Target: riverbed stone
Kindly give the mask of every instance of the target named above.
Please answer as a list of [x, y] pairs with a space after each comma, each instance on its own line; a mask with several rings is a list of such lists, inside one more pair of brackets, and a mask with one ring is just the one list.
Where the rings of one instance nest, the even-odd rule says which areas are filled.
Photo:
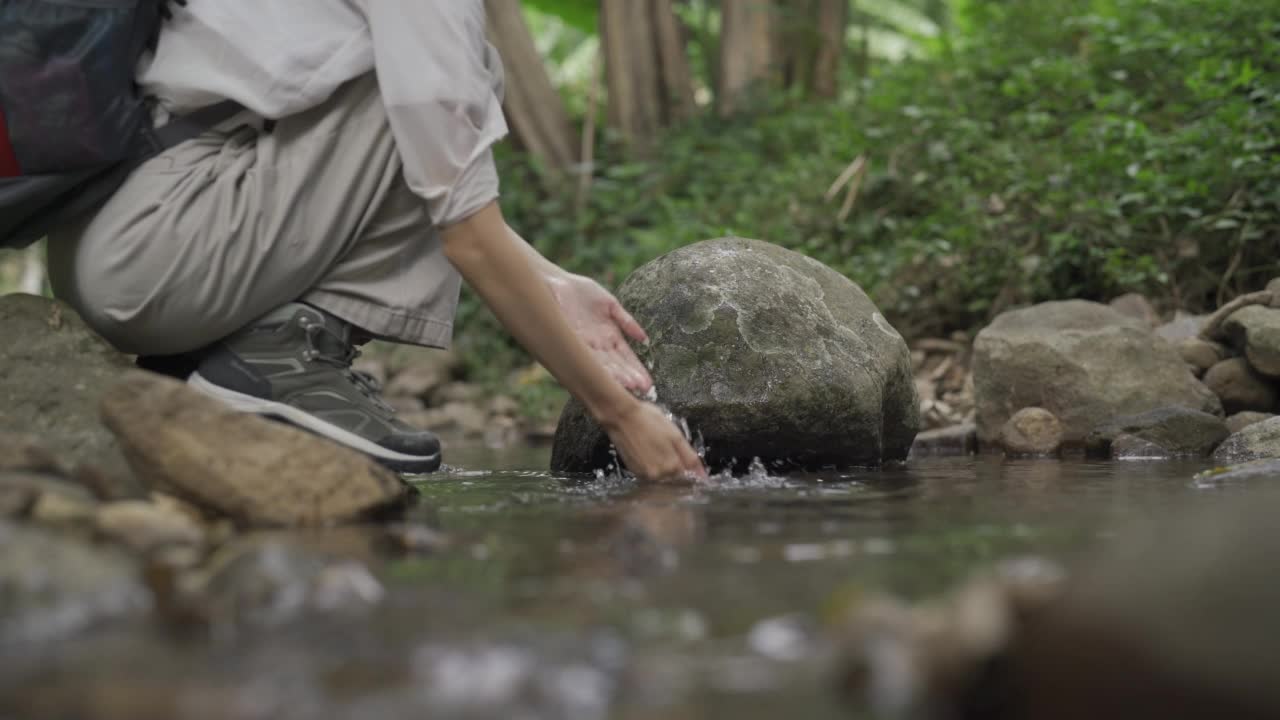
[[143, 371], [131, 371], [103, 396], [102, 411], [107, 424], [120, 438], [138, 475], [156, 487], [246, 525], [285, 526], [316, 526], [360, 519], [372, 511], [402, 502], [408, 487], [394, 474], [362, 454], [287, 425], [235, 411], [215, 400], [190, 389], [183, 383]]
[[1214, 453], [1213, 458], [1220, 463], [1237, 463], [1261, 459], [1280, 458], [1280, 417], [1275, 417], [1249, 426], [1227, 438]]
[[1204, 471], [1196, 475], [1196, 480], [1201, 482], [1220, 483], [1235, 483], [1249, 481], [1280, 481], [1280, 459], [1274, 458], [1269, 458], [1225, 465]]
[[1269, 419], [1275, 417], [1275, 414], [1252, 411], [1244, 411], [1232, 415], [1227, 418], [1225, 422], [1228, 429], [1232, 434], [1239, 432], [1249, 426]]
[[1228, 348], [1222, 344], [1197, 337], [1181, 340], [1177, 346], [1180, 354], [1185, 362], [1192, 367], [1198, 377], [1202, 376], [1209, 369], [1214, 365], [1231, 356]]
[[1224, 325], [1224, 331], [1237, 347], [1242, 349], [1251, 367], [1260, 374], [1272, 378], [1280, 378], [1280, 309], [1254, 305], [1244, 308], [1232, 314]]
[[1178, 310], [1172, 320], [1159, 326], [1155, 330], [1155, 334], [1169, 342], [1175, 344], [1186, 339], [1198, 336], [1209, 316], [1190, 314]]
[[1148, 298], [1140, 293], [1127, 293], [1111, 300], [1108, 305], [1121, 314], [1137, 321], [1150, 328], [1154, 328], [1160, 325], [1159, 316]]
[[1132, 440], [1127, 440], [1125, 451], [1131, 456], [1144, 452], [1150, 452], [1146, 457], [1206, 457], [1230, 434], [1223, 419], [1215, 415], [1183, 407], [1174, 406], [1161, 408], [1144, 413], [1119, 418], [1102, 424], [1091, 432], [1086, 441], [1086, 451], [1090, 456], [1103, 458], [1116, 456], [1113, 444], [1119, 436], [1125, 435], [1142, 440], [1160, 449], [1162, 452], [1141, 448]]
[[978, 451], [977, 432], [975, 423], [963, 423], [961, 424], [922, 432], [917, 435], [910, 452], [911, 457], [931, 457], [971, 455]]
[[1277, 405], [1277, 390], [1274, 383], [1256, 372], [1244, 358], [1230, 358], [1211, 367], [1204, 377], [1204, 384], [1219, 397], [1226, 412], [1230, 414], [1246, 411], [1268, 412], [1275, 409]]
[[[705, 439], [710, 466], [744, 465], [754, 458], [803, 467], [874, 465], [906, 458], [921, 422], [908, 345], [856, 284], [813, 259], [770, 243], [740, 238], [721, 238], [681, 248], [640, 267], [619, 289], [618, 297], [647, 330], [652, 342], [642, 352], [651, 363], [658, 399]], [[558, 471], [590, 471], [612, 462], [607, 437], [577, 401], [569, 401], [561, 417], [553, 449], [552, 468]]]
[[1053, 413], [1063, 424], [1065, 446], [1080, 446], [1095, 426], [1110, 419], [1175, 405], [1215, 414], [1223, 412], [1217, 397], [1195, 378], [1174, 347], [1138, 323], [1099, 303], [1074, 300], [1048, 303], [1004, 313], [978, 335], [974, 348], [974, 371], [979, 438], [984, 444], [998, 439], [1000, 431], [1012, 414], [1024, 407], [1039, 406]]
[[115, 440], [99, 420], [98, 403], [103, 393], [132, 363], [129, 358], [113, 349], [85, 325], [72, 309], [61, 302], [33, 295], [15, 294], [0, 297], [0, 432], [25, 433], [37, 436], [44, 447], [57, 449], [58, 457], [71, 464], [87, 463], [99, 466], [114, 477], [128, 478], [128, 468]]
[[110, 548], [96, 546], [72, 535], [43, 528], [0, 521], [0, 614], [0, 646], [27, 642], [42, 643], [60, 639], [102, 621], [140, 615], [150, 607], [150, 595], [139, 580], [139, 567], [129, 557]]
[[1042, 408], [1031, 407], [1021, 409], [1010, 418], [1001, 429], [1000, 444], [1007, 455], [1015, 457], [1024, 456], [1047, 456], [1057, 454], [1062, 446], [1064, 431], [1062, 424], [1054, 414]]
[[120, 501], [105, 504], [97, 508], [94, 518], [94, 527], [100, 535], [122, 544], [136, 552], [148, 553], [170, 546], [199, 546], [204, 540], [205, 533], [201, 525], [175, 506], [147, 501]]

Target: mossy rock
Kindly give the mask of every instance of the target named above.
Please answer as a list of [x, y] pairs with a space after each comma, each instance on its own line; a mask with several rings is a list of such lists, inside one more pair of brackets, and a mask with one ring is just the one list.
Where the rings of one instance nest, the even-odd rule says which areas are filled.
[[[707, 461], [713, 468], [746, 464], [756, 457], [773, 467], [810, 468], [864, 466], [905, 459], [920, 425], [908, 346], [856, 284], [815, 260], [766, 242], [737, 238], [724, 238], [697, 243], [665, 255], [636, 270], [619, 289], [619, 299], [649, 332], [651, 343], [642, 353], [651, 364], [659, 400], [701, 434], [708, 448]], [[577, 401], [570, 401], [561, 417], [553, 449], [552, 470], [568, 472], [591, 471], [613, 462], [607, 437]]]

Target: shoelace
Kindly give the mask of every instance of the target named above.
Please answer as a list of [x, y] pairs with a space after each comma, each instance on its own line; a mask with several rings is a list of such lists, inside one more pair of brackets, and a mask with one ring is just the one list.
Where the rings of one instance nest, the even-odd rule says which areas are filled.
[[[395, 414], [395, 410], [381, 398], [381, 384], [369, 373], [353, 369], [352, 364], [362, 354], [359, 349], [351, 345], [337, 333], [320, 324], [312, 324], [305, 327], [307, 346], [306, 356], [310, 361], [317, 362], [332, 366], [340, 370], [349, 381], [378, 408], [390, 414]], [[341, 355], [331, 355], [320, 349], [316, 341], [321, 334], [327, 335], [345, 350]]]

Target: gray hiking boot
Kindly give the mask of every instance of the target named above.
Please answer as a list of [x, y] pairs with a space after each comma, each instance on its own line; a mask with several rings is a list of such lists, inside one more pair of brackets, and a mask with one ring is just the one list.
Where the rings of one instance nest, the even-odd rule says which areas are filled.
[[307, 305], [293, 302], [219, 343], [204, 357], [188, 381], [189, 385], [240, 410], [278, 418], [357, 450], [399, 472], [422, 473], [438, 470], [441, 460], [439, 441], [433, 434], [410, 427], [395, 417], [395, 411], [383, 402], [373, 379], [351, 369], [351, 362], [360, 354], [351, 341], [351, 326], [339, 319]]

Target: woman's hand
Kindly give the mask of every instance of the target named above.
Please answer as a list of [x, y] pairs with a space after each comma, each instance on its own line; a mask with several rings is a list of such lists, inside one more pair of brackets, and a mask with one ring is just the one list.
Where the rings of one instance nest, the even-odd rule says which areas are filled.
[[686, 482], [708, 478], [705, 466], [683, 435], [658, 407], [648, 402], [634, 400], [617, 417], [607, 419], [604, 426], [627, 468], [641, 478], [659, 482]]
[[580, 275], [561, 272], [546, 277], [549, 286], [569, 325], [586, 344], [609, 373], [628, 390], [637, 395], [645, 395], [654, 385], [649, 373], [628, 344], [627, 339], [646, 343], [649, 337], [634, 318], [626, 311], [615, 297], [594, 280]]

